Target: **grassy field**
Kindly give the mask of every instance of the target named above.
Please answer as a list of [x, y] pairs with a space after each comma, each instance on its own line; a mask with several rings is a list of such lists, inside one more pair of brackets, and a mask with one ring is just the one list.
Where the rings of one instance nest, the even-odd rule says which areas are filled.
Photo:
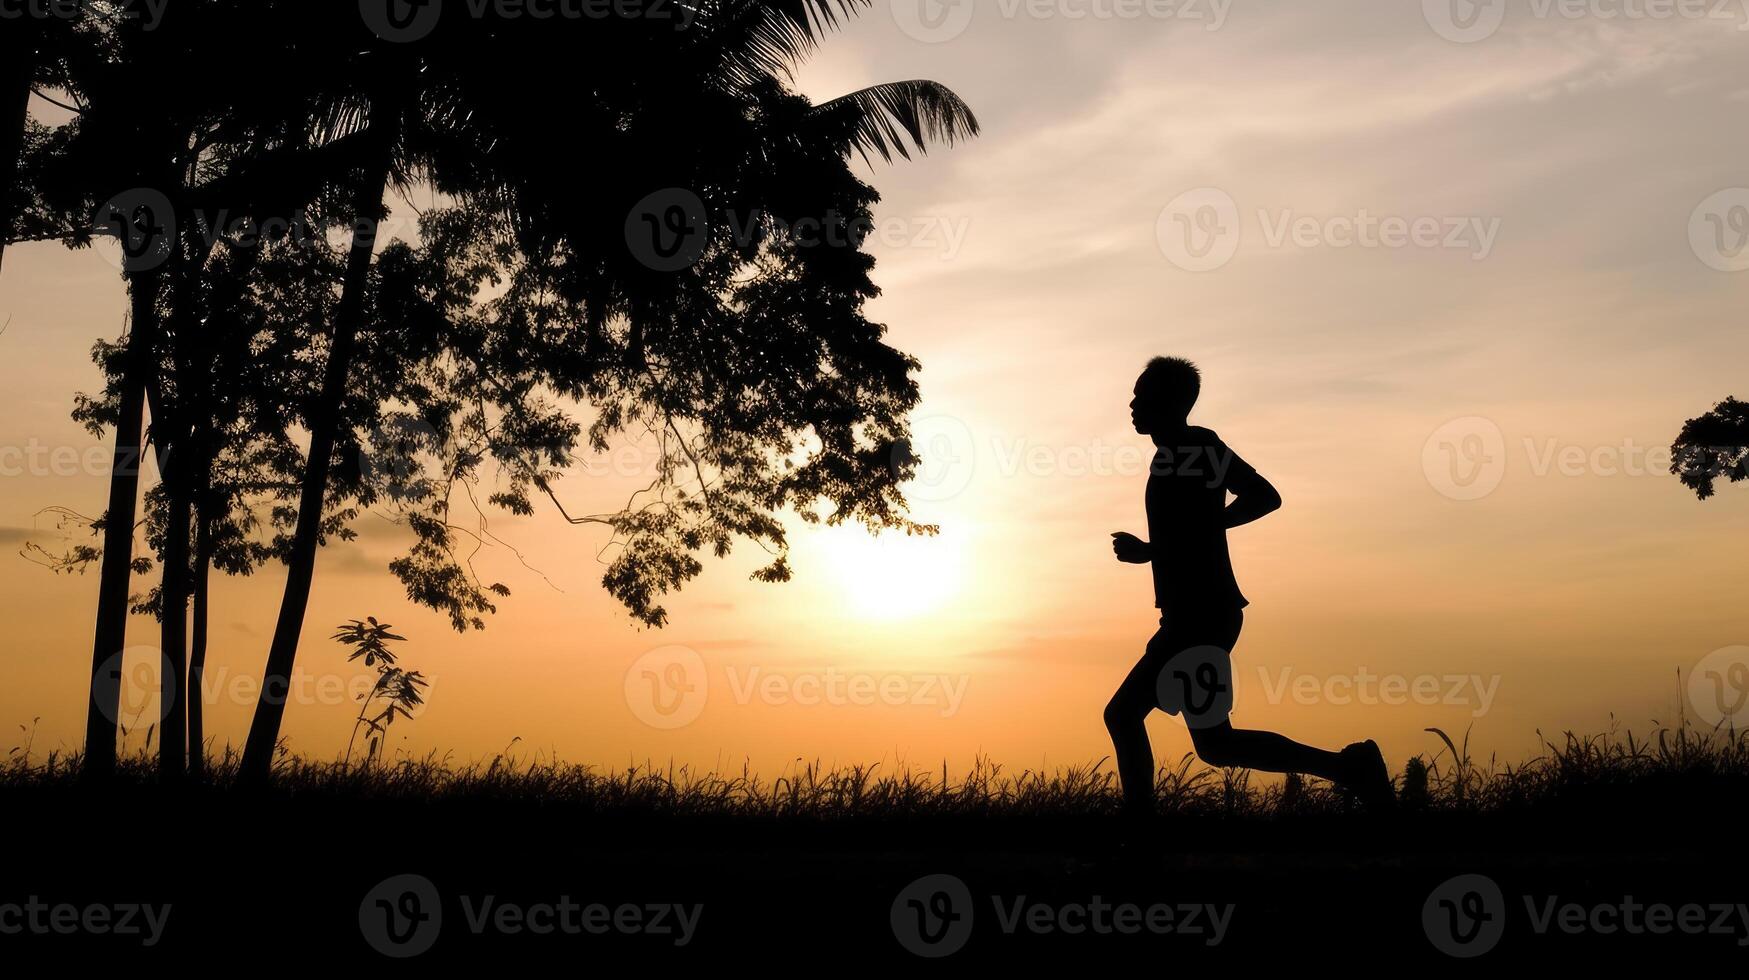
[[[351, 767], [284, 756], [272, 791], [252, 794], [233, 787], [235, 758], [215, 758], [212, 778], [176, 790], [159, 786], [145, 758], [129, 759], [112, 786], [90, 787], [76, 779], [77, 758], [14, 756], [0, 774], [0, 798], [12, 836], [0, 905], [0, 948], [33, 947], [58, 956], [143, 959], [203, 953], [373, 967], [420, 948], [409, 964], [547, 954], [760, 961], [806, 956], [915, 963], [1141, 954], [1216, 964], [1330, 952], [1449, 963], [1448, 950], [1504, 958], [1517, 949], [1563, 956], [1742, 956], [1749, 940], [1749, 863], [1741, 843], [1749, 795], [1749, 734], [1685, 730], [1549, 739], [1541, 756], [1513, 765], [1473, 763], [1458, 744], [1397, 774], [1401, 805], [1395, 814], [1364, 813], [1328, 784], [1294, 779], [1260, 788], [1240, 772], [1205, 769], [1188, 759], [1160, 771], [1157, 820], [1124, 822], [1109, 765], [1019, 773], [986, 763], [967, 773], [805, 768], [778, 779], [646, 768], [616, 772], [503, 758], [456, 769], [430, 758]], [[55, 905], [65, 921], [129, 905], [162, 910], [155, 936], [55, 925]]]

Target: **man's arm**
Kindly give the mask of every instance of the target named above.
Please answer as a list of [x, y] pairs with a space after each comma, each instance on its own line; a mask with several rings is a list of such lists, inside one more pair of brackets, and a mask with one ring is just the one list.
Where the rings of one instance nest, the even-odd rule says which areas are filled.
[[1279, 509], [1282, 505], [1282, 499], [1276, 488], [1247, 463], [1233, 453], [1225, 487], [1236, 498], [1224, 509], [1225, 527], [1231, 529], [1253, 522]]
[[1152, 546], [1127, 532], [1112, 532], [1114, 551], [1118, 560], [1126, 563], [1145, 564], [1152, 561]]

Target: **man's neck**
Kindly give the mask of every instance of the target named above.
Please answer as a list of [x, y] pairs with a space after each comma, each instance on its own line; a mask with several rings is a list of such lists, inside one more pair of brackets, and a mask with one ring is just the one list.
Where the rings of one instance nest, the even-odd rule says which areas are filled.
[[1179, 420], [1161, 431], [1153, 433], [1151, 437], [1156, 446], [1162, 448], [1182, 443], [1182, 438], [1186, 433], [1189, 427], [1187, 420]]

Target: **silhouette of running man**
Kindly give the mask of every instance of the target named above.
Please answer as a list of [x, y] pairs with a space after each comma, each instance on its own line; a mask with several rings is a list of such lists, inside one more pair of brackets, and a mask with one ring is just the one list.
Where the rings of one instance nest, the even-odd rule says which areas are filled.
[[1273, 513], [1283, 503], [1276, 489], [1209, 429], [1188, 425], [1187, 417], [1202, 389], [1200, 371], [1186, 359], [1153, 358], [1137, 381], [1130, 407], [1136, 432], [1151, 437], [1157, 448], [1146, 489], [1147, 542], [1125, 532], [1112, 533], [1114, 551], [1120, 562], [1150, 564], [1162, 625], [1105, 709], [1104, 717], [1115, 747], [1126, 812], [1136, 815], [1154, 812], [1154, 760], [1145, 726], [1146, 716], [1157, 707], [1185, 718], [1197, 755], [1208, 765], [1311, 774], [1348, 786], [1369, 805], [1387, 805], [1394, 797], [1386, 765], [1376, 742], [1367, 739], [1335, 753], [1310, 747], [1271, 732], [1233, 729], [1228, 717], [1232, 702], [1231, 652], [1241, 631], [1246, 601], [1235, 580], [1225, 532]]

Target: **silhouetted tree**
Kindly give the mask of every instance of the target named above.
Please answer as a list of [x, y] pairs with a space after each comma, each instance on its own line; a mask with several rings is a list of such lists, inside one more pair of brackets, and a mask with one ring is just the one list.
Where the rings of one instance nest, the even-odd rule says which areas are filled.
[[[631, 420], [627, 404], [681, 439], [662, 469], [695, 474], [700, 499], [631, 508], [605, 521], [627, 540], [604, 584], [649, 623], [663, 621], [652, 597], [698, 573], [693, 552], [705, 546], [722, 555], [736, 533], [781, 546], [762, 578], [785, 579], [780, 525], [770, 512], [796, 498], [834, 497], [841, 506], [833, 519], [896, 520], [892, 446], [904, 420], [872, 425], [856, 407], [828, 414], [868, 391], [858, 373], [876, 371], [907, 394], [874, 398], [878, 409], [915, 400], [911, 361], [878, 343], [879, 327], [865, 328], [871, 347], [822, 351], [825, 329], [810, 348], [814, 367], [797, 377], [772, 378], [772, 384], [809, 383], [824, 370], [836, 376], [799, 389], [813, 401], [798, 406], [760, 394], [773, 409], [742, 412], [687, 373], [712, 354], [735, 289], [731, 274], [775, 264], [759, 287], [781, 294], [781, 267], [799, 262], [779, 237], [736, 223], [783, 213], [786, 188], [760, 172], [775, 142], [807, 147], [794, 160], [843, 168], [842, 154], [854, 149], [904, 153], [903, 140], [958, 139], [977, 131], [971, 113], [942, 87], [920, 81], [857, 94], [817, 112], [797, 112], [782, 131], [757, 114], [782, 90], [780, 78], [838, 16], [864, 6], [862, 0], [727, 1], [702, 5], [697, 27], [688, 33], [637, 16], [556, 27], [523, 19], [445, 29], [372, 62], [360, 99], [340, 103], [366, 132], [389, 124], [396, 148], [381, 176], [422, 166], [440, 188], [469, 199], [474, 210], [506, 214], [520, 252], [535, 257], [577, 317], [571, 344], [555, 345], [549, 317], [511, 309], [473, 340], [455, 338], [485, 375], [507, 366], [497, 398], [508, 423], [551, 438], [534, 449], [515, 437], [492, 442], [518, 475], [495, 504], [526, 513], [529, 488], [551, 494], [539, 464], [562, 465], [577, 428], [528, 426], [528, 396], [541, 384], [604, 409], [589, 438], [603, 438]], [[309, 591], [319, 510], [339, 429], [332, 420], [343, 395], [349, 349], [339, 343], [352, 283], [368, 274], [370, 254], [355, 250], [321, 404], [312, 415], [312, 445], [285, 596], [243, 762], [243, 778], [260, 782], [270, 771]], [[725, 186], [758, 188], [703, 215], [718, 242], [717, 257], [676, 275], [648, 268], [626, 249], [625, 224], [638, 198], [663, 187], [711, 190]], [[458, 628], [475, 625], [497, 587], [475, 588], [454, 561], [446, 502], [442, 510], [407, 517], [418, 544], [393, 566], [415, 600], [448, 608]], [[779, 440], [793, 455], [798, 431], [813, 426], [829, 448], [779, 482], [762, 467]], [[504, 325], [533, 326], [542, 337], [532, 359], [506, 362]], [[852, 280], [822, 287], [822, 299], [853, 308], [874, 290]], [[565, 91], [577, 95], [562, 111], [505, 92], [506, 77], [522, 91]], [[679, 433], [677, 420], [714, 409], [719, 427], [696, 436]], [[549, 132], [557, 125], [590, 153], [555, 158]], [[656, 338], [674, 343], [672, 373], [653, 358]], [[886, 353], [884, 367], [853, 359], [876, 348]], [[768, 353], [750, 338], [737, 362]], [[467, 458], [457, 458], [447, 483], [470, 473]], [[760, 417], [779, 406], [796, 411], [792, 418]], [[403, 74], [411, 63], [421, 69], [416, 86]], [[625, 326], [621, 339], [607, 336], [617, 317]], [[800, 310], [799, 288], [786, 300]]]
[[20, 168], [29, 126], [29, 106], [33, 88], [39, 85], [57, 86], [65, 84], [65, 61], [80, 40], [81, 20], [87, 15], [81, 10], [77, 19], [28, 15], [7, 18], [0, 28], [0, 261], [8, 242], [17, 234], [16, 220], [25, 207], [25, 191], [20, 182]]
[[1749, 477], [1749, 404], [1729, 397], [1703, 415], [1687, 420], [1672, 446], [1671, 471], [1703, 501], [1715, 493], [1715, 481], [1722, 476], [1734, 484]]
[[[111, 416], [116, 433], [109, 506], [99, 524], [104, 532], [86, 754], [88, 772], [99, 775], [112, 767], [117, 689], [111, 668], [124, 643], [139, 460], [144, 452], [142, 412], [150, 396], [160, 459], [199, 462], [199, 413], [191, 401], [174, 420], [162, 395], [174, 370], [184, 390], [202, 391], [198, 376], [208, 367], [206, 332], [212, 321], [190, 313], [191, 299], [203, 289], [208, 260], [223, 237], [210, 224], [296, 214], [362, 146], [358, 140], [313, 141], [311, 121], [295, 109], [308, 104], [310, 83], [303, 73], [241, 72], [215, 86], [210, 66], [234, 49], [237, 36], [257, 38], [250, 56], [298, 64], [316, 79], [335, 76], [323, 54], [336, 58], [327, 26], [291, 0], [180, 0], [164, 7], [149, 25], [136, 17], [96, 17], [65, 59], [65, 82], [76, 119], [56, 133], [36, 133], [26, 164], [32, 208], [19, 235], [89, 244], [94, 211], [130, 242], [127, 276], [132, 310]], [[163, 619], [167, 717], [159, 756], [167, 772], [181, 771], [184, 641], [177, 618]], [[179, 511], [199, 494], [200, 467], [180, 465], [164, 472]], [[170, 584], [180, 594], [189, 588], [179, 573]], [[179, 550], [182, 535], [166, 539]]]
[[[244, 573], [271, 555], [287, 563], [288, 579], [244, 759], [245, 779], [269, 772], [319, 546], [365, 507], [388, 501], [415, 534], [414, 548], [391, 566], [415, 601], [446, 611], [457, 629], [477, 628], [505, 587], [476, 581], [457, 553], [451, 497], [497, 463], [505, 480], [486, 505], [526, 514], [539, 496], [558, 504], [557, 480], [577, 449], [643, 428], [663, 443], [651, 494], [608, 513], [565, 517], [611, 528], [621, 547], [603, 582], [644, 623], [663, 623], [658, 596], [697, 575], [699, 550], [723, 554], [738, 535], [774, 552], [760, 578], [787, 578], [781, 508], [809, 519], [926, 531], [903, 517], [905, 415], [915, 403], [914, 361], [887, 346], [860, 307], [874, 293], [861, 243], [876, 195], [849, 170], [847, 154], [891, 156], [974, 135], [977, 121], [951, 92], [931, 82], [894, 82], [815, 107], [787, 90], [788, 74], [824, 32], [868, 0], [706, 0], [691, 31], [639, 15], [557, 24], [526, 18], [448, 23], [417, 44], [381, 43], [352, 18], [321, 19], [291, 0], [176, 0], [147, 32], [137, 21], [98, 21], [59, 67], [75, 121], [57, 130], [28, 129], [22, 214], [3, 234], [89, 244], [89, 214], [133, 187], [161, 194], [176, 222], [154, 240], [153, 214], [126, 205], [114, 229], [164, 253], [126, 269], [132, 310], [125, 342], [98, 348], [108, 387], [81, 405], [81, 420], [116, 437], [102, 545], [85, 553], [101, 567], [86, 758], [93, 774], [113, 766], [116, 688], [104, 672], [122, 648], [129, 606], [156, 612], [168, 663], [161, 770], [173, 779], [204, 732], [198, 706], [209, 568]], [[627, 245], [626, 227], [640, 200], [669, 188], [698, 198], [705, 235], [695, 262], [660, 270]], [[210, 217], [296, 216], [319, 202], [318, 231], [346, 222], [351, 244], [292, 259], [212, 228]], [[458, 203], [424, 222], [420, 243], [377, 248], [387, 191], [423, 181]], [[146, 536], [164, 576], [154, 591], [129, 599], [129, 573], [150, 566], [132, 553], [147, 405], [162, 478], [146, 497]], [[296, 73], [247, 72], [214, 86], [209, 66], [240, 35], [257, 39], [250, 57], [300, 66]], [[355, 465], [398, 441], [408, 431], [430, 479]], [[554, 127], [590, 153], [555, 156]], [[588, 405], [591, 424], [573, 421], [561, 403]], [[487, 277], [502, 277], [503, 296], [480, 298]], [[527, 92], [570, 92], [559, 108]]]

